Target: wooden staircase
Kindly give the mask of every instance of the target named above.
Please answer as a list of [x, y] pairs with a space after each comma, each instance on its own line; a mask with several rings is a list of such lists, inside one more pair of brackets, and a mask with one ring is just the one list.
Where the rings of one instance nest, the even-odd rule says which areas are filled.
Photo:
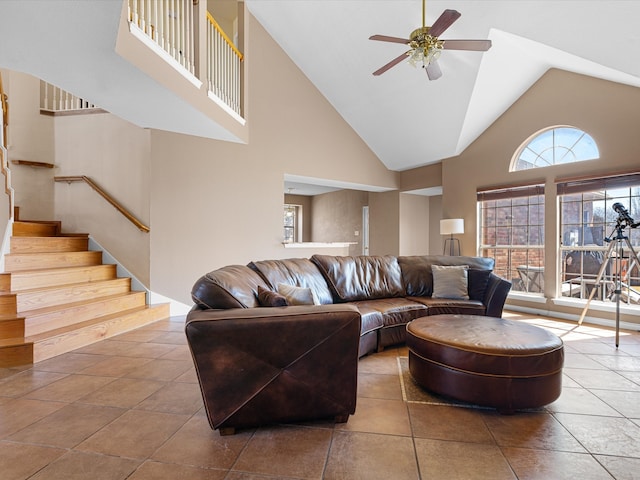
[[131, 278], [118, 278], [115, 265], [102, 265], [102, 252], [88, 251], [88, 234], [62, 234], [60, 222], [21, 222], [14, 222], [9, 254], [5, 256], [5, 273], [0, 273], [0, 367], [28, 365], [170, 316], [168, 304], [147, 306], [145, 292], [131, 291]]

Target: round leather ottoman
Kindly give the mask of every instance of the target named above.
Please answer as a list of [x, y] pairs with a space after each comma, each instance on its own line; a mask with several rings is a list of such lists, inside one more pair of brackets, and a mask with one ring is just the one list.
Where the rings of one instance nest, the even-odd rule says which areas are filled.
[[511, 413], [517, 409], [536, 408], [550, 403], [557, 399], [561, 392], [562, 369], [564, 360], [563, 341], [552, 333], [542, 328], [520, 322], [497, 318], [471, 315], [447, 315], [424, 316], [407, 324], [407, 344], [409, 351], [409, 370], [416, 382], [432, 392], [461, 401], [495, 408], [504, 413]]

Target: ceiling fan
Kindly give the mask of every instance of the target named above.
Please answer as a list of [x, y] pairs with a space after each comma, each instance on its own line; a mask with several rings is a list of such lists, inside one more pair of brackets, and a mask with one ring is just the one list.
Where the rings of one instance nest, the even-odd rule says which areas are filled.
[[408, 39], [381, 35], [373, 35], [368, 39], [380, 41], [405, 44], [411, 48], [374, 72], [374, 76], [381, 75], [408, 57], [410, 62], [414, 67], [421, 63], [427, 74], [429, 80], [436, 80], [442, 76], [442, 72], [437, 62], [442, 50], [454, 50], [487, 51], [491, 46], [491, 40], [442, 40], [438, 37], [462, 15], [455, 10], [448, 9], [444, 11], [431, 27], [425, 25], [425, 0], [422, 0], [422, 27], [416, 29], [410, 34]]

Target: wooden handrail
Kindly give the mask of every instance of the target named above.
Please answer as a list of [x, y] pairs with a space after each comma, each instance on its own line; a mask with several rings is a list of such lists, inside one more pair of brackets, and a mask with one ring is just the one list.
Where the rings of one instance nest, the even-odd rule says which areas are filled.
[[57, 176], [53, 178], [57, 182], [65, 182], [69, 183], [74, 182], [84, 182], [86, 183], [122, 214], [139, 229], [143, 232], [147, 233], [151, 230], [121, 205], [87, 176]]
[[237, 48], [222, 29], [211, 14], [207, 11], [207, 19], [215, 29], [222, 37], [228, 45], [233, 51], [240, 61], [243, 61], [244, 57], [243, 55]]
[[7, 148], [7, 135], [8, 119], [9, 111], [8, 98], [4, 91], [2, 83], [2, 78], [0, 74], [0, 101], [2, 113], [2, 119], [3, 141], [3, 147]]

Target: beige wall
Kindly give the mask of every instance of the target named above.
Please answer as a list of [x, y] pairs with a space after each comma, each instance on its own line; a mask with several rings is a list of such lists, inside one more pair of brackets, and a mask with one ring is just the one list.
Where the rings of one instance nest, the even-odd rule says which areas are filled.
[[[251, 16], [247, 46], [250, 107], [248, 144], [237, 144], [135, 127], [108, 114], [62, 118], [54, 120], [37, 114], [37, 97], [24, 92], [37, 87], [37, 80], [9, 81], [13, 103], [25, 102], [24, 111], [16, 109], [9, 136], [16, 141], [11, 157], [56, 163], [55, 175], [90, 175], [152, 228], [150, 235], [139, 232], [84, 185], [43, 182], [27, 168], [14, 168], [26, 216], [58, 217], [70, 231], [88, 231], [154, 291], [188, 304], [190, 288], [199, 276], [219, 266], [258, 259], [308, 256], [315, 251], [285, 249], [282, 244], [283, 177], [287, 174], [407, 190], [443, 185], [443, 196], [418, 199], [396, 191], [369, 194], [370, 254], [407, 254], [440, 253], [439, 218], [465, 218], [465, 234], [460, 236], [463, 254], [476, 255], [476, 191], [478, 187], [538, 181], [547, 183], [547, 265], [552, 265], [557, 246], [555, 178], [628, 169], [639, 167], [640, 89], [552, 69], [482, 135], [460, 155], [436, 165], [401, 173], [389, 172]], [[581, 164], [510, 173], [509, 163], [516, 148], [533, 133], [547, 126], [570, 124], [589, 132], [600, 146], [601, 159]], [[553, 267], [547, 272], [546, 295], [552, 297], [555, 279]], [[571, 311], [548, 303], [545, 308]]]
[[442, 236], [440, 235], [439, 230], [440, 219], [444, 218], [442, 214], [442, 196], [440, 195], [429, 197], [429, 254], [434, 255], [441, 255], [443, 252], [444, 241]]
[[330, 179], [393, 188], [397, 188], [397, 173], [388, 171], [385, 167], [251, 16], [247, 49], [250, 97], [251, 101], [249, 144], [240, 145], [158, 131], [151, 133], [151, 289], [189, 304], [189, 292], [195, 280], [206, 272], [224, 265], [260, 259], [305, 256], [313, 252], [285, 249], [282, 244], [282, 214], [284, 174]]
[[[135, 126], [110, 114], [91, 114], [59, 117], [55, 119], [55, 154], [56, 162], [55, 175], [60, 176], [84, 175], [90, 178], [144, 224], [150, 226], [149, 184], [150, 158], [150, 132]], [[149, 285], [149, 234], [141, 231], [85, 183], [58, 183], [55, 188], [55, 220], [61, 220], [64, 231], [88, 233], [144, 284]]]
[[312, 242], [352, 242], [349, 248], [349, 255], [362, 255], [362, 227], [363, 207], [368, 205], [368, 192], [347, 189], [313, 196]]
[[[640, 149], [640, 136], [637, 131], [640, 120], [640, 89], [558, 70], [550, 70], [481, 136], [460, 155], [443, 161], [443, 218], [465, 218], [465, 233], [461, 238], [465, 254], [476, 254], [476, 189], [480, 187], [531, 182], [547, 182], [548, 189], [554, 190], [556, 178], [595, 174], [636, 168], [640, 167], [638, 156]], [[517, 148], [533, 134], [541, 129], [556, 125], [572, 125], [590, 134], [598, 144], [601, 159], [584, 162], [516, 172], [509, 172], [510, 161]], [[555, 239], [555, 232], [547, 230], [546, 239]], [[556, 214], [552, 208], [547, 210], [547, 214]]]
[[[54, 164], [55, 158], [53, 133], [54, 125], [52, 117], [40, 115], [40, 82], [36, 77], [13, 71], [5, 71], [3, 78], [4, 87], [9, 99], [8, 153], [10, 160], [24, 160]], [[14, 201], [20, 212], [20, 218], [31, 220], [52, 220], [54, 216], [54, 194], [53, 169], [10, 164], [12, 181], [15, 192]]]
[[429, 242], [430, 218], [429, 197], [418, 195], [401, 193], [399, 196], [399, 236], [400, 240], [399, 251], [399, 255], [425, 255], [429, 253]]
[[[557, 267], [555, 259], [558, 243], [555, 180], [559, 178], [628, 170], [639, 168], [640, 136], [637, 129], [640, 124], [640, 89], [558, 70], [550, 70], [481, 136], [460, 155], [443, 161], [443, 218], [465, 218], [465, 233], [460, 236], [463, 253], [469, 255], [477, 254], [476, 235], [476, 191], [478, 187], [534, 182], [547, 183], [545, 230], [546, 246], [545, 295], [552, 298], [555, 294]], [[553, 125], [572, 125], [590, 134], [598, 144], [601, 159], [584, 162], [510, 173], [509, 166], [512, 156], [521, 143], [537, 131]], [[549, 301], [545, 308], [563, 310]]]
[[369, 241], [370, 247], [369, 254], [374, 255], [400, 255], [400, 238], [399, 234], [400, 222], [400, 193], [396, 191], [380, 193], [369, 193]]

